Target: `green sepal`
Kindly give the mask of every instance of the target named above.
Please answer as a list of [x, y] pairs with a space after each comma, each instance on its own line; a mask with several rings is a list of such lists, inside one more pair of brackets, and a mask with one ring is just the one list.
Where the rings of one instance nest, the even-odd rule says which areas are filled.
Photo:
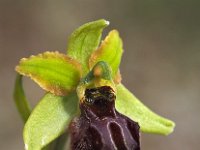
[[88, 61], [91, 54], [94, 50], [96, 50], [99, 45], [103, 29], [107, 26], [108, 26], [109, 22], [103, 19], [87, 23], [83, 25], [74, 31], [71, 35], [68, 42], [67, 53], [69, 56], [75, 59], [81, 63], [82, 64], [83, 74], [84, 75], [86, 75], [89, 70]]
[[56, 96], [50, 93], [47, 93], [41, 100], [35, 108], [31, 114], [25, 125], [23, 134], [25, 146], [26, 150], [40, 150], [52, 141], [58, 137], [67, 130], [69, 124], [71, 120], [76, 114], [78, 110], [78, 99], [76, 94], [74, 93], [69, 94], [71, 95], [65, 96]]
[[32, 56], [29, 58], [25, 58], [21, 59], [20, 64], [16, 67], [16, 71], [23, 75], [27, 76], [34, 80], [37, 83], [45, 90], [50, 92], [56, 95], [61, 95], [63, 96], [68, 94], [75, 89], [80, 79], [81, 75], [81, 68], [80, 64], [76, 61], [65, 55], [57, 52], [46, 52], [36, 56]]
[[120, 63], [121, 61], [121, 57], [123, 52], [122, 41], [117, 30], [111, 30], [108, 35], [105, 39], [101, 44], [99, 48], [95, 51], [92, 54], [89, 60], [89, 65], [91, 69], [96, 63], [100, 61], [104, 61], [108, 63], [112, 70], [112, 76], [114, 79], [118, 72]]
[[127, 89], [121, 84], [120, 83], [117, 87], [117, 92], [116, 109], [121, 113], [125, 115], [135, 121], [139, 123], [142, 132], [151, 133], [167, 135], [173, 132], [175, 125], [175, 123], [154, 113], [141, 102]]
[[19, 113], [24, 123], [26, 122], [28, 118], [31, 113], [31, 109], [29, 104], [27, 100], [23, 89], [22, 80], [22, 75], [17, 74], [15, 82], [14, 93], [14, 100]]

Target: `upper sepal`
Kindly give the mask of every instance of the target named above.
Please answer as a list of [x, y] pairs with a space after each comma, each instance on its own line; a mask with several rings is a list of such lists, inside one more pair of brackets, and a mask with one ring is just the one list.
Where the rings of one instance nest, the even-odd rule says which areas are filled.
[[101, 19], [99, 20], [87, 23], [83, 25], [74, 31], [69, 38], [67, 50], [67, 54], [78, 61], [82, 64], [83, 74], [86, 75], [89, 70], [88, 61], [90, 56], [92, 52], [96, 50], [99, 45], [100, 40], [101, 38], [102, 32], [105, 27], [109, 25], [109, 22], [103, 19]]

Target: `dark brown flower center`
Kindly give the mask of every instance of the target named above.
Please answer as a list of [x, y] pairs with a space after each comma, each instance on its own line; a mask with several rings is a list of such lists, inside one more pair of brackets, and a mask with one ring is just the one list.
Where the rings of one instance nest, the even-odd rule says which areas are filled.
[[123, 115], [116, 111], [115, 106], [115, 101], [116, 97], [114, 92], [111, 87], [107, 86], [102, 87], [90, 89], [86, 89], [85, 94], [85, 100], [80, 105], [81, 113], [80, 117], [75, 118], [71, 123], [70, 128], [71, 140], [71, 144], [72, 150], [140, 150], [139, 133], [139, 128], [138, 124], [127, 117]]

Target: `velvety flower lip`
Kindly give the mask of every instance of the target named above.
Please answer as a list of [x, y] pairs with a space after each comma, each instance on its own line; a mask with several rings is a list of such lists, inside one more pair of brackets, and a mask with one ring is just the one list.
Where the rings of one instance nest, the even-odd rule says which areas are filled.
[[[115, 88], [104, 84], [104, 83], [113, 83], [111, 72], [111, 70], [106, 62], [98, 62], [94, 67], [83, 80], [78, 87], [77, 90], [78, 94], [80, 89], [84, 89], [84, 95], [79, 97], [81, 98], [79, 104], [80, 112], [80, 116], [78, 116], [74, 119], [72, 121], [69, 128], [71, 143], [70, 145], [72, 150], [84, 149], [87, 150], [102, 150], [107, 149], [112, 150], [116, 149], [121, 150], [140, 150], [139, 131], [139, 127], [138, 123], [123, 115], [118, 112], [115, 108], [116, 92]], [[103, 83], [95, 83], [98, 82], [102, 82], [101, 78], [105, 79]], [[84, 88], [80, 88], [80, 86]]]
[[100, 150], [107, 149], [112, 150], [116, 149], [121, 150], [140, 150], [139, 131], [139, 125], [135, 122], [127, 117], [119, 113], [115, 108], [115, 100], [116, 96], [113, 95], [113, 91], [111, 87], [105, 86], [90, 89], [86, 89], [85, 94], [85, 101], [80, 104], [81, 115], [72, 120], [69, 128], [71, 141], [71, 149], [74, 150], [82, 149], [89, 150]]

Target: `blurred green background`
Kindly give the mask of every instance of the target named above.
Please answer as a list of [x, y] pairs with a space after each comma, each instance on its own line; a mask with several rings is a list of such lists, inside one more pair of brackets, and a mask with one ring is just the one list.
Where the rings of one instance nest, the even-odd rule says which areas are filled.
[[[142, 143], [142, 150], [198, 150], [200, 135], [200, 101], [200, 16], [200, 0], [150, 0], [146, 1], [140, 0], [58, 0], [0, 0], [0, 149], [5, 150], [19, 150], [24, 149], [22, 134], [23, 124], [18, 114], [13, 101], [12, 95], [15, 76], [14, 68], [22, 57], [27, 57], [33, 54], [37, 54], [49, 50], [58, 50], [65, 54], [66, 48], [67, 38], [73, 30], [84, 23], [102, 18], [109, 20], [111, 24], [104, 32], [104, 37], [110, 29], [118, 29], [124, 43], [124, 53], [121, 67], [121, 71], [123, 78], [123, 83], [140, 99], [153, 110], [158, 113], [175, 121], [176, 125], [174, 133], [166, 137], [158, 135], [144, 134], [141, 135]], [[42, 96], [44, 92], [34, 83], [27, 78], [24, 85], [27, 89], [27, 95], [34, 106]]]

